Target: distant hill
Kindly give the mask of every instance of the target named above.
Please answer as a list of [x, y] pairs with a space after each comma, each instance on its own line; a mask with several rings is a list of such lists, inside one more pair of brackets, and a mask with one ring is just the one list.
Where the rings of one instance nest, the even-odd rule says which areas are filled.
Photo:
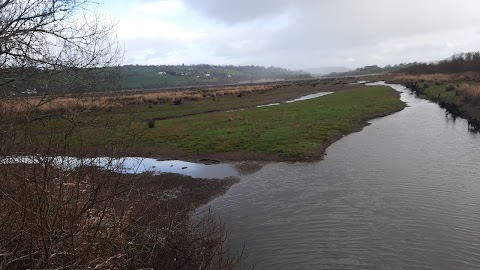
[[[63, 93], [80, 93], [92, 91], [113, 91], [125, 89], [141, 89], [196, 86], [246, 83], [250, 82], [304, 79], [312, 78], [311, 74], [301, 71], [294, 71], [276, 67], [246, 66], [218, 66], [206, 65], [154, 65], [147, 66], [137, 65], [128, 65], [112, 68], [87, 69], [68, 72], [33, 68], [25, 69], [18, 68], [0, 69], [0, 92], [0, 96], [37, 95]], [[18, 80], [5, 86], [11, 78], [19, 78], [28, 77], [28, 79]], [[48, 75], [48, 84], [45, 79]]]
[[232, 84], [246, 82], [252, 82], [262, 80], [286, 80], [311, 78], [311, 75], [302, 71], [293, 71], [276, 67], [246, 66], [235, 66], [231, 65], [223, 66], [209, 65], [204, 64], [200, 65], [152, 65], [148, 66], [134, 65], [127, 65], [120, 68], [120, 84], [122, 89], [139, 89], [188, 86], [226, 84]]

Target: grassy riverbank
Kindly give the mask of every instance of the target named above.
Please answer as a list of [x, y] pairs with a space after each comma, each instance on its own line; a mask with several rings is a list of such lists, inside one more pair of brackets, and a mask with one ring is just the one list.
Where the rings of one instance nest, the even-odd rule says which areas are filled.
[[127, 127], [113, 130], [101, 124], [93, 127], [82, 127], [73, 137], [74, 144], [99, 147], [110, 145], [117, 145], [133, 149], [156, 149], [156, 155], [179, 158], [200, 157], [208, 155], [222, 159], [237, 160], [251, 159], [274, 160], [305, 160], [321, 158], [326, 147], [342, 136], [358, 130], [365, 125], [367, 119], [385, 115], [402, 109], [405, 105], [399, 99], [399, 94], [388, 87], [369, 87], [363, 86], [336, 92], [320, 98], [275, 106], [228, 112], [222, 112], [156, 121], [153, 128], [148, 128], [146, 121], [133, 121]]
[[437, 103], [442, 107], [455, 116], [464, 118], [468, 120], [474, 129], [480, 129], [480, 85], [477, 80], [472, 80], [470, 75], [466, 80], [467, 74], [452, 74], [446, 75], [438, 74], [434, 75], [410, 76], [394, 76], [393, 81], [406, 85], [415, 92], [419, 97], [427, 99]]

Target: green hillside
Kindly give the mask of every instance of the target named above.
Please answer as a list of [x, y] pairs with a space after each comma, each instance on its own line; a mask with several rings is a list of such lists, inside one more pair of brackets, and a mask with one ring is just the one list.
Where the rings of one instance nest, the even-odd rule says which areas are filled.
[[149, 66], [127, 65], [120, 68], [121, 86], [122, 89], [131, 89], [154, 88], [219, 84], [230, 84], [260, 80], [295, 79], [311, 78], [310, 74], [300, 71], [293, 71], [285, 69], [273, 67], [247, 66], [231, 66], [195, 65], [168, 65]]

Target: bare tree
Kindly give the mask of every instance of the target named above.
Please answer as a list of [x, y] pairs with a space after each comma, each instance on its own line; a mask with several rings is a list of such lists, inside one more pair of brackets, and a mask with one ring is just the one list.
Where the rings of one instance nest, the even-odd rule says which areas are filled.
[[[33, 90], [44, 93], [61, 92], [90, 88], [99, 83], [98, 77], [104, 76], [102, 71], [112, 71], [105, 68], [117, 65], [121, 59], [118, 46], [113, 31], [113, 24], [100, 15], [87, 9], [89, 0], [0, 0], [0, 69], [2, 70], [0, 78], [0, 88], [3, 95], [16, 94], [20, 91]], [[95, 84], [87, 83], [93, 81], [95, 78]]]
[[[114, 24], [100, 15], [88, 9], [91, 3], [87, 0], [0, 0], [0, 150], [0, 156], [9, 156], [14, 148], [19, 148], [40, 154], [38, 148], [42, 145], [48, 148], [52, 146], [62, 150], [68, 146], [66, 141], [59, 141], [59, 138], [65, 138], [72, 134], [77, 126], [75, 114], [79, 113], [69, 109], [67, 104], [55, 112], [46, 115], [41, 112], [41, 108], [51, 104], [61, 96], [67, 94], [73, 98], [84, 92], [90, 94], [97, 89], [105, 90], [115, 87], [116, 67], [120, 62], [121, 56], [113, 28]], [[71, 120], [69, 125], [60, 134], [47, 136], [51, 142], [38, 142], [38, 128], [31, 123], [52, 116], [56, 116]], [[23, 94], [23, 98], [16, 97]]]
[[[196, 204], [186, 203], [188, 197], [193, 197], [192, 192], [182, 196], [171, 198], [171, 190], [178, 186], [178, 179], [169, 184], [163, 176], [143, 175], [126, 175], [112, 172], [116, 165], [111, 158], [99, 169], [97, 159], [79, 159], [80, 163], [72, 168], [69, 156], [74, 151], [79, 157], [113, 155], [114, 148], [108, 153], [81, 146], [81, 142], [72, 146], [71, 136], [78, 130], [95, 123], [95, 114], [89, 115], [88, 108], [82, 108], [80, 112], [72, 111], [68, 103], [54, 114], [44, 115], [42, 108], [56, 102], [60, 96], [79, 103], [85, 98], [95, 99], [93, 90], [110, 88], [115, 78], [115, 67], [121, 58], [111, 23], [106, 22], [103, 17], [87, 9], [89, 0], [0, 0], [0, 269], [135, 269], [149, 267], [161, 267], [165, 269], [232, 269], [238, 260], [229, 256], [224, 226], [208, 213], [194, 220], [190, 218]], [[217, 189], [212, 194], [220, 195], [231, 182], [204, 182], [205, 190]], [[80, 99], [77, 94], [89, 91]], [[38, 94], [34, 97], [27, 95], [32, 92]], [[193, 181], [185, 181], [185, 186]], [[203, 192], [195, 192], [199, 197]]]

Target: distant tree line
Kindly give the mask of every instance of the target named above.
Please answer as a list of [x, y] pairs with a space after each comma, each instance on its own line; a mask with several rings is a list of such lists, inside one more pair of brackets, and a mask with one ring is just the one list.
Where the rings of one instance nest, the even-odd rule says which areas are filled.
[[476, 52], [472, 52], [462, 53], [456, 54], [446, 59], [442, 60], [438, 62], [430, 63], [417, 63], [400, 71], [411, 74], [422, 74], [445, 73], [475, 72], [480, 71], [480, 52]]
[[365, 66], [351, 71], [339, 73], [331, 73], [327, 76], [355, 76], [372, 74], [391, 73], [398, 72], [412, 74], [412, 75], [419, 74], [449, 73], [474, 72], [480, 72], [480, 52], [475, 52], [459, 53], [440, 61], [428, 63], [416, 62], [408, 63], [404, 63], [396, 65], [388, 65], [384, 67], [380, 67], [376, 65]]
[[333, 72], [326, 76], [356, 76], [373, 74], [377, 74], [393, 72], [399, 71], [409, 67], [414, 66], [418, 64], [417, 62], [412, 62], [414, 63], [404, 63], [393, 65], [387, 65], [383, 67], [381, 67], [377, 65], [371, 65], [363, 67], [358, 68], [354, 70], [345, 72]]

